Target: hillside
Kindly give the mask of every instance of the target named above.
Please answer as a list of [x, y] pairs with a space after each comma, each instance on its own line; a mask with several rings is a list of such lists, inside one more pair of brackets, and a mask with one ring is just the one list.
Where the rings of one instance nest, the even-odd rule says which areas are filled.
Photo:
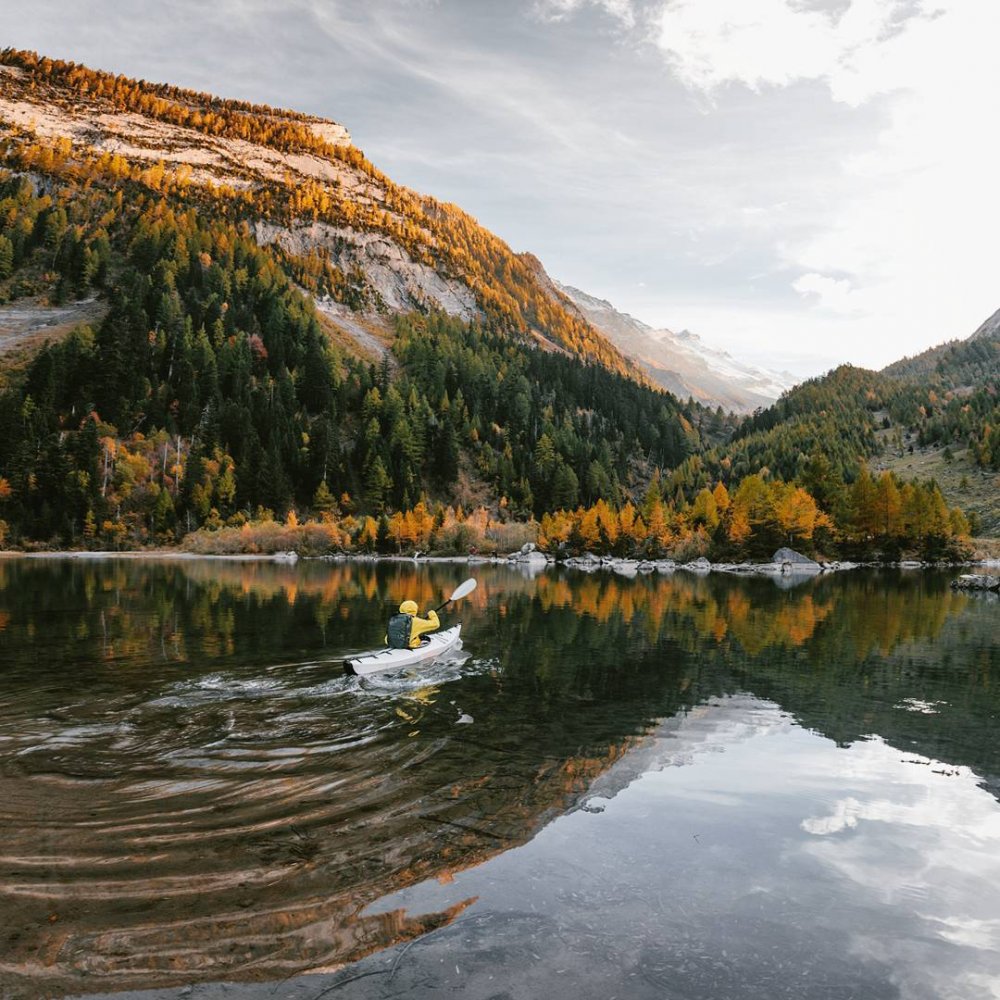
[[747, 413], [770, 404], [801, 380], [786, 372], [772, 372], [739, 361], [725, 352], [708, 347], [698, 336], [687, 331], [676, 333], [667, 329], [655, 329], [629, 315], [616, 310], [610, 303], [570, 286], [560, 285], [560, 289], [580, 312], [585, 319], [602, 332], [628, 357], [640, 365], [654, 382], [681, 398], [692, 398], [707, 406], [721, 406], [726, 412]]
[[310, 116], [133, 80], [9, 49], [0, 53], [0, 122], [8, 139], [16, 139], [25, 168], [46, 175], [58, 161], [89, 159], [93, 169], [111, 178], [127, 176], [160, 193], [191, 204], [208, 195], [228, 201], [231, 217], [252, 219], [255, 241], [291, 256], [318, 293], [371, 314], [388, 314], [433, 307], [466, 320], [480, 319], [628, 375], [638, 372], [607, 339], [549, 295], [531, 265], [463, 211], [395, 184], [364, 157], [342, 125]]
[[781, 476], [795, 477], [818, 489], [815, 477], [826, 467], [851, 481], [865, 462], [876, 472], [887, 469], [904, 478], [935, 479], [949, 503], [960, 505], [973, 517], [973, 530], [992, 536], [1000, 530], [1000, 326], [995, 315], [966, 340], [953, 341], [891, 365], [879, 372], [844, 366], [791, 390], [770, 408], [748, 419], [713, 460], [737, 476], [764, 466]]
[[995, 378], [1000, 367], [1000, 310], [989, 318], [967, 340], [955, 340], [929, 349], [911, 358], [905, 358], [884, 368], [882, 374], [898, 381], [924, 381], [937, 390], [966, 392]]
[[[498, 548], [531, 539], [551, 547], [676, 556], [766, 556], [785, 543], [819, 554], [858, 550], [872, 534], [865, 495], [830, 505], [831, 482], [808, 476], [802, 457], [829, 437], [825, 399], [843, 416], [833, 445], [844, 453], [831, 475], [840, 495], [857, 471], [857, 455], [875, 453], [874, 397], [858, 401], [809, 382], [736, 430], [735, 418], [657, 388], [574, 306], [531, 254], [517, 254], [460, 210], [398, 187], [367, 161], [336, 122], [113, 76], [7, 49], [0, 56], [0, 545], [122, 547], [194, 538], [202, 551], [271, 549], [285, 539], [310, 551]], [[968, 526], [932, 486], [900, 483], [906, 515], [883, 535], [887, 546], [938, 556], [955, 550]]]
[[555, 300], [536, 261], [513, 252], [464, 213], [399, 188], [373, 168], [334, 123], [118, 78], [5, 51], [0, 102], [4, 168], [0, 175], [0, 303], [0, 328], [17, 357], [0, 398], [0, 523], [12, 540], [66, 543], [169, 540], [201, 526], [243, 523], [261, 510], [353, 511], [368, 515], [411, 507], [423, 498], [523, 517], [604, 497], [616, 502], [725, 431], [717, 418], [651, 387], [602, 335]]

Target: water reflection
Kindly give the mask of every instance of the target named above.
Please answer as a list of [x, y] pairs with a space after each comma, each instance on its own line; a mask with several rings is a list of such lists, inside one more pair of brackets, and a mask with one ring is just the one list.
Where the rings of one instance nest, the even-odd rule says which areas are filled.
[[[798, 726], [775, 704], [740, 695], [714, 700], [657, 727], [637, 750], [612, 766], [592, 785], [585, 808], [550, 826], [516, 856], [504, 855], [444, 886], [429, 881], [381, 900], [377, 907], [417, 912], [475, 892], [478, 921], [430, 938], [407, 954], [394, 983], [400, 995], [421, 997], [450, 989], [487, 997], [496, 963], [482, 961], [492, 949], [508, 960], [508, 995], [532, 995], [532, 983], [546, 982], [553, 997], [706, 998], [720, 1000], [770, 1000], [774, 998], [991, 998], [1000, 982], [1000, 891], [1000, 812], [968, 769], [936, 770], [928, 759], [905, 755], [878, 738], [858, 743], [846, 752]], [[545, 916], [537, 930], [552, 950], [516, 951], [537, 914]], [[356, 971], [377, 973], [387, 963], [373, 957]], [[530, 911], [522, 894], [524, 870], [531, 873]], [[342, 995], [365, 996], [348, 984]]]
[[[695, 753], [663, 737], [665, 725], [695, 726], [703, 706], [745, 690], [765, 699], [782, 732], [813, 739], [840, 763], [873, 746], [915, 761], [916, 789], [947, 778], [983, 797], [976, 814], [988, 819], [998, 808], [976, 783], [998, 788], [995, 608], [947, 588], [945, 576], [862, 574], [823, 579], [783, 592], [766, 580], [545, 574], [532, 580], [499, 567], [479, 568], [480, 587], [462, 609], [469, 660], [418, 676], [360, 681], [341, 676], [338, 659], [371, 645], [400, 595], [435, 604], [464, 575], [461, 567], [184, 561], [158, 563], [0, 560], [0, 927], [0, 986], [14, 995], [180, 984], [203, 979], [270, 980], [359, 958], [479, 912], [485, 891], [469, 870], [486, 862], [514, 866], [513, 885], [525, 885], [524, 845], [593, 808]], [[858, 795], [847, 774], [835, 774], [821, 803], [795, 822], [817, 857], [844, 832], [882, 822], [905, 839], [913, 816]], [[952, 934], [971, 941], [993, 932], [960, 898], [936, 914]], [[409, 887], [442, 886], [440, 900], [421, 909], [390, 902]], [[579, 844], [578, 863], [606, 880], [623, 876], [613, 864]], [[956, 813], [942, 813], [968, 838], [986, 835]], [[772, 776], [799, 750], [786, 747], [765, 765]], [[799, 787], [790, 796], [799, 812], [815, 789]], [[696, 809], [692, 798], [670, 808], [682, 820]], [[848, 878], [842, 851], [823, 861]], [[713, 796], [734, 795], [731, 769]], [[731, 739], [720, 747], [744, 759], [745, 745]], [[888, 844], [880, 840], [868, 860], [876, 867]], [[643, 841], [642, 822], [624, 840]]]

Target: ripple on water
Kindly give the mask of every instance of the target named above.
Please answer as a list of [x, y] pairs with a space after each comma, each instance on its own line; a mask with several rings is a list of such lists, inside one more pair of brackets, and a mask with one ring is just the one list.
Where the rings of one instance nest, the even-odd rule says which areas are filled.
[[[945, 590], [873, 587], [827, 578], [785, 593], [752, 581], [546, 576], [514, 584], [495, 569], [497, 588], [480, 605], [490, 640], [469, 631], [471, 649], [498, 655], [440, 663], [408, 674], [345, 678], [332, 654], [358, 648], [381, 629], [384, 598], [400, 590], [399, 567], [281, 569], [213, 564], [157, 568], [108, 566], [48, 573], [39, 585], [7, 588], [13, 615], [0, 637], [0, 652], [12, 651], [0, 713], [0, 991], [12, 980], [25, 996], [283, 976], [343, 962], [445, 925], [480, 891], [507, 893], [514, 910], [537, 905], [551, 927], [573, 906], [598, 947], [614, 925], [635, 977], [654, 991], [662, 975], [704, 994], [720, 940], [711, 910], [747, 872], [746, 906], [731, 931], [742, 940], [752, 910], [794, 929], [822, 916], [833, 930], [867, 925], [839, 920], [826, 890], [847, 894], [845, 870], [881, 886], [893, 860], [901, 863], [892, 905], [911, 913], [928, 908], [922, 873], [897, 845], [859, 855], [868, 830], [897, 830], [905, 846], [914, 830], [873, 807], [853, 827], [837, 806], [867, 774], [861, 734], [893, 733], [903, 786], [913, 790], [910, 819], [928, 782], [967, 787], [972, 774], [938, 773], [931, 761], [953, 759], [995, 775], [995, 696], [984, 681], [995, 672], [995, 615]], [[64, 586], [80, 617], [40, 650], [46, 596]], [[788, 984], [813, 947], [836, 937], [798, 941], [752, 975]], [[784, 877], [817, 905], [783, 913], [767, 893]], [[734, 715], [724, 699], [761, 684], [782, 702], [787, 714], [748, 700]], [[698, 948], [659, 948], [676, 928], [678, 939], [704, 928]], [[652, 740], [650, 719], [683, 719], [684, 741], [673, 729]], [[484, 937], [482, 968], [498, 971], [493, 928]], [[790, 841], [816, 845], [791, 877]], [[529, 861], [549, 835], [552, 877]], [[725, 980], [739, 993], [748, 964], [732, 960]], [[509, 955], [523, 954], [536, 927], [511, 936]], [[810, 748], [830, 763], [827, 780], [818, 784]], [[429, 901], [418, 909], [397, 895], [411, 888]], [[808, 792], [813, 823], [803, 828], [800, 803]], [[547, 945], [538, 973], [556, 976]], [[980, 884], [954, 893], [989, 900]], [[829, 882], [815, 882], [819, 862], [831, 865]], [[772, 864], [750, 864], [759, 845]], [[970, 821], [958, 812], [945, 833]], [[534, 838], [528, 851], [500, 853]], [[651, 899], [639, 923], [633, 909]], [[406, 953], [408, 967], [427, 945]]]
[[[423, 830], [388, 829], [373, 838], [367, 817], [411, 815], [418, 793], [398, 777], [422, 747], [390, 736], [400, 725], [389, 700], [370, 699], [356, 678], [336, 677], [314, 682], [324, 667], [306, 662], [276, 677], [218, 672], [174, 682], [151, 698], [83, 702], [50, 719], [45, 740], [21, 732], [19, 751], [31, 760], [32, 782], [21, 782], [0, 808], [5, 835], [0, 894], [15, 903], [24, 920], [44, 922], [57, 908], [61, 927], [75, 927], [51, 967], [106, 977], [107, 983], [170, 973], [181, 941], [193, 963], [232, 969], [266, 954], [271, 970], [334, 960], [357, 934], [359, 942], [382, 932], [370, 921], [351, 918], [371, 872], [369, 859], [389, 837], [399, 851], [427, 835]], [[39, 807], [52, 780], [61, 783], [58, 813]], [[312, 929], [327, 922], [340, 928], [336, 945], [323, 945]], [[87, 713], [105, 715], [100, 721], [80, 722]], [[370, 704], [359, 713], [359, 694]], [[155, 921], [143, 916], [153, 906]]]

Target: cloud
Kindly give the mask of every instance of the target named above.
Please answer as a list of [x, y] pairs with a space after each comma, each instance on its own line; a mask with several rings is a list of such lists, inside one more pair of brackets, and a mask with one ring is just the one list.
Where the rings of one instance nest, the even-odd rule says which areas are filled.
[[834, 164], [836, 174], [819, 178], [813, 204], [799, 207], [809, 225], [775, 239], [775, 266], [799, 274], [789, 284], [815, 308], [843, 315], [845, 335], [859, 345], [869, 338], [906, 334], [922, 345], [969, 333], [996, 305], [995, 233], [1000, 222], [1000, 196], [994, 168], [998, 146], [992, 124], [1000, 114], [1000, 64], [995, 58], [994, 41], [1000, 31], [1000, 5], [971, 0], [852, 0], [838, 11], [810, 8], [784, 0], [668, 0], [658, 15], [654, 39], [676, 78], [691, 91], [718, 103], [733, 86], [746, 88], [763, 100], [766, 91], [822, 86], [831, 104], [853, 111], [873, 106], [883, 121], [863, 152], [841, 151]]
[[[449, 38], [443, 20], [429, 26], [374, 7], [361, 18], [346, 15], [337, 5], [330, 6], [321, 0], [302, 0], [320, 30], [334, 44], [366, 51], [367, 60], [379, 60], [383, 74], [389, 66], [409, 88], [417, 83], [437, 89], [443, 109], [459, 101], [482, 117], [492, 118], [517, 137], [525, 127], [535, 133], [535, 140], [578, 157], [587, 155], [607, 141], [608, 132], [569, 96], [554, 87], [544, 74], [522, 58], [513, 73], [509, 52], [466, 44], [460, 33]], [[600, 0], [608, 9], [628, 7], [628, 0]], [[577, 0], [552, 0], [553, 5], [568, 7]]]
[[805, 298], [814, 296], [822, 308], [846, 315], [856, 312], [858, 308], [850, 281], [844, 279], [838, 280], [813, 272], [801, 275], [791, 286]]
[[[1000, 228], [994, 123], [1000, 116], [999, 3], [986, 0], [519, 0], [510, 6], [477, 0], [291, 0], [278, 11], [261, 0], [222, 0], [204, 11], [192, 0], [166, 5], [140, 0], [128, 17], [110, 0], [94, 0], [85, 13], [60, 0], [35, 0], [9, 28], [10, 43], [134, 75], [330, 116], [344, 122], [372, 160], [401, 182], [461, 204], [518, 248], [535, 250], [551, 272], [661, 327], [691, 327], [715, 345], [770, 365], [814, 372], [838, 361], [878, 364], [972, 330], [999, 305], [993, 242]], [[183, 30], [197, 14], [200, 31], [188, 38]]]
[[827, 79], [841, 100], [856, 101], [871, 96], [851, 85], [870, 50], [895, 37], [909, 19], [930, 16], [906, 0], [853, 0], [843, 12], [810, 9], [784, 0], [675, 0], [666, 4], [659, 15], [657, 41], [678, 78], [690, 87], [708, 91], [731, 81], [756, 89], [768, 84], [782, 86], [800, 80]]
[[537, 0], [536, 12], [545, 19], [559, 21], [586, 7], [597, 8], [610, 16], [626, 28], [633, 28], [636, 23], [636, 13], [632, 0]]

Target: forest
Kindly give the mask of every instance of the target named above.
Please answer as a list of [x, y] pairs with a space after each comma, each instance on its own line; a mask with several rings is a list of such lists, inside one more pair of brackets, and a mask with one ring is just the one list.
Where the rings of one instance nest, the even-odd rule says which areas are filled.
[[99, 294], [109, 307], [98, 329], [83, 327], [39, 352], [0, 396], [0, 472], [8, 540], [73, 544], [107, 533], [135, 544], [154, 537], [168, 540], [199, 526], [253, 517], [258, 510], [322, 509], [330, 499], [375, 514], [413, 506], [425, 495], [443, 496], [461, 478], [480, 484], [515, 518], [623, 495], [637, 469], [674, 466], [701, 444], [691, 416], [677, 400], [598, 365], [588, 365], [562, 353], [530, 349], [508, 335], [434, 314], [399, 317], [394, 358], [376, 366], [337, 350], [323, 331], [311, 302], [295, 288], [274, 254], [256, 244], [246, 228], [171, 207], [126, 182], [110, 192], [74, 184], [53, 195], [37, 193], [29, 180], [10, 174], [0, 186], [0, 247], [10, 247], [0, 293], [7, 299], [52, 284], [55, 301]]
[[1000, 470], [1000, 340], [982, 339], [953, 344], [930, 366], [901, 362], [879, 373], [846, 365], [792, 389], [772, 406], [746, 419], [722, 452], [722, 460], [738, 473], [765, 466], [784, 476], [800, 477], [811, 454], [818, 450], [827, 456], [842, 475], [854, 478], [861, 462], [880, 453], [887, 444], [901, 450], [906, 440], [917, 447], [937, 446], [969, 450], [976, 465], [985, 470]]
[[[707, 467], [698, 454], [727, 431], [723, 418], [596, 365], [528, 346], [504, 333], [432, 313], [398, 317], [393, 358], [374, 365], [338, 351], [324, 334], [311, 302], [296, 290], [276, 255], [256, 245], [246, 229], [130, 191], [67, 187], [60, 195], [38, 194], [27, 179], [10, 174], [0, 186], [0, 244], [7, 264], [0, 289], [7, 298], [32, 288], [32, 280], [53, 282], [55, 300], [101, 294], [109, 304], [99, 329], [83, 328], [42, 350], [0, 396], [0, 508], [7, 543], [112, 546], [174, 543], [190, 532], [313, 519], [328, 526], [321, 547], [396, 550], [490, 546], [520, 534], [499, 527], [535, 519], [541, 545], [616, 552], [760, 554], [789, 542], [814, 551], [832, 551], [875, 536], [893, 551], [911, 544], [936, 552], [967, 529], [933, 486], [919, 487], [884, 478], [869, 492], [884, 515], [869, 514], [864, 475], [849, 490], [840, 471], [817, 460], [802, 472], [804, 487], [756, 474], [719, 478], [712, 489], [697, 486]], [[463, 482], [471, 515], [455, 511], [458, 482]]]
[[[394, 185], [350, 145], [334, 145], [312, 130], [310, 117], [149, 84], [5, 49], [0, 59], [65, 103], [96, 101], [191, 129], [347, 162], [381, 188], [383, 206], [351, 199], [335, 186], [277, 180], [237, 187], [192, 182], [188, 173], [7, 127], [0, 139], [0, 303], [100, 301], [104, 317], [0, 367], [0, 544], [28, 547], [127, 547], [186, 543], [206, 549], [273, 550], [279, 539], [308, 551], [497, 551], [529, 539], [550, 550], [674, 556], [760, 557], [787, 543], [817, 555], [918, 552], [936, 557], [959, 551], [969, 526], [932, 481], [917, 484], [867, 470], [888, 439], [967, 446], [983, 469], [1000, 467], [1000, 413], [997, 406], [998, 346], [994, 340], [966, 342], [878, 373], [846, 367], [805, 383], [744, 422], [651, 387], [615, 349], [543, 287], [533, 258], [516, 254], [464, 213]], [[351, 309], [377, 312], [385, 307], [359, 270], [341, 270], [323, 250], [300, 254], [255, 240], [253, 221], [320, 220], [388, 233], [417, 260], [462, 277], [479, 302], [480, 320], [468, 324], [428, 308], [394, 317], [391, 351], [373, 361], [335, 344], [308, 294], [325, 294]]]
[[264, 218], [279, 222], [318, 221], [386, 234], [415, 260], [463, 278], [490, 326], [523, 335], [536, 331], [572, 354], [643, 381], [638, 368], [546, 288], [537, 273], [538, 262], [530, 255], [513, 253], [504, 242], [455, 205], [418, 194], [390, 180], [354, 146], [327, 142], [314, 128], [321, 120], [285, 110], [227, 100], [175, 87], [147, 83], [10, 48], [0, 51], [0, 63], [25, 73], [33, 91], [45, 90], [46, 99], [70, 107], [93, 102], [103, 111], [132, 112], [213, 137], [223, 137], [265, 145], [284, 154], [305, 153], [342, 163], [370, 183], [376, 198], [351, 196], [337, 184], [325, 184], [303, 177], [266, 180], [256, 174], [246, 178], [254, 183], [239, 187], [224, 182], [208, 186], [190, 183], [190, 170], [170, 171], [161, 163], [128, 160], [117, 154], [99, 154], [70, 144], [68, 139], [51, 144], [32, 135], [21, 136], [6, 154], [21, 166], [91, 183], [101, 173], [112, 185], [131, 179], [164, 197], [199, 201], [229, 219]]

